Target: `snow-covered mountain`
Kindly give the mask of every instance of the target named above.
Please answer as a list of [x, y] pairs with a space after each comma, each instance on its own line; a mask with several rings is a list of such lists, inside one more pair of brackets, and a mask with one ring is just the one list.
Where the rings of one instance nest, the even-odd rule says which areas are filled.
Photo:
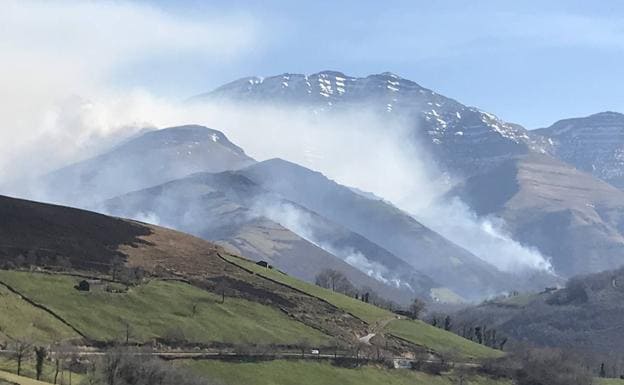
[[549, 153], [556, 157], [613, 185], [620, 188], [624, 188], [624, 114], [613, 112], [603, 112], [585, 117], [560, 120], [549, 127], [532, 131], [531, 135], [535, 135], [536, 140], [544, 144]]
[[258, 77], [248, 77], [224, 85], [211, 92], [195, 96], [192, 101], [205, 101], [232, 100], [237, 102], [266, 103], [290, 103], [309, 106], [318, 112], [365, 106], [383, 114], [410, 117], [414, 136], [428, 146], [442, 164], [447, 165], [450, 169], [470, 173], [488, 167], [498, 159], [526, 153], [532, 149], [540, 151], [541, 147], [530, 139], [528, 131], [519, 125], [505, 122], [492, 114], [460, 103], [421, 86], [414, 82], [389, 72], [362, 77], [352, 77], [336, 71], [324, 71], [312, 75], [286, 74], [264, 78]]
[[[616, 184], [620, 175], [619, 128], [620, 114], [606, 113], [587, 118], [593, 123], [584, 129], [574, 129], [576, 122], [565, 121], [548, 129], [532, 132], [516, 124], [506, 122], [492, 114], [460, 103], [392, 73], [355, 77], [332, 71], [325, 71], [312, 75], [286, 74], [264, 78], [252, 77], [238, 80], [196, 97], [195, 101], [209, 100], [215, 102], [226, 100], [241, 103], [269, 103], [307, 107], [320, 114], [350, 108], [364, 109], [400, 118], [410, 126], [410, 136], [428, 150], [439, 167], [462, 183], [451, 193], [470, 204], [477, 214], [504, 218], [506, 229], [515, 240], [536, 248], [545, 256], [552, 259], [556, 271], [569, 275], [585, 273], [618, 267], [623, 261], [617, 256], [624, 255], [624, 215], [622, 191], [598, 180], [597, 176]], [[579, 234], [591, 232], [591, 244], [579, 241]], [[573, 166], [592, 173], [578, 172]]]

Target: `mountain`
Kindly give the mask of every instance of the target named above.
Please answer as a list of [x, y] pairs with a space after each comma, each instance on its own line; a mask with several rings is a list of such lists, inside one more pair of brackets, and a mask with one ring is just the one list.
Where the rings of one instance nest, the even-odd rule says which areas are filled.
[[[156, 185], [186, 176], [188, 172], [205, 169], [209, 171], [255, 164], [242, 150], [229, 142], [224, 135], [213, 130], [197, 126], [182, 126], [148, 133], [132, 139], [109, 152], [48, 175], [46, 181], [49, 185], [64, 186], [57, 191], [76, 205], [87, 204], [105, 212], [169, 226], [211, 240], [218, 240], [232, 249], [259, 260], [264, 259], [292, 274], [309, 281], [324, 267], [341, 266], [359, 286], [370, 286], [386, 297], [405, 303], [416, 294], [423, 297], [451, 301], [459, 300], [459, 296], [472, 299], [510, 289], [510, 278], [465, 250], [453, 244], [394, 207], [375, 198], [369, 198], [332, 182], [330, 186], [346, 198], [331, 206], [333, 212], [287, 197], [275, 197], [282, 192], [261, 181], [252, 181], [252, 174], [224, 174], [219, 178], [205, 179], [200, 184], [189, 181], [152, 188], [146, 185], [141, 193], [124, 195], [149, 183]], [[379, 225], [373, 221], [366, 228], [360, 228], [363, 218], [368, 215], [367, 205], [380, 212], [379, 220], [390, 222], [399, 235], [380, 237], [375, 230]], [[343, 221], [338, 214], [340, 206], [348, 207], [356, 202], [362, 208], [353, 222]], [[115, 193], [124, 198], [110, 201], [102, 208], [93, 200]], [[190, 143], [199, 143], [191, 158], [179, 156], [181, 148], [186, 148]], [[258, 213], [260, 196], [272, 202]], [[308, 223], [292, 223], [294, 212]], [[293, 186], [298, 184], [297, 173], [283, 177], [293, 178]], [[115, 183], [105, 184], [116, 173], [120, 174]], [[267, 207], [278, 207], [282, 212], [266, 212]], [[322, 176], [314, 183], [327, 184], [328, 180]], [[356, 272], [351, 265], [365, 272], [365, 277]], [[301, 188], [312, 189], [308, 184]]]
[[520, 242], [538, 247], [543, 254], [551, 257], [556, 272], [568, 276], [614, 268], [622, 265], [624, 250], [624, 193], [618, 189], [547, 155], [541, 154], [531, 154], [510, 159], [488, 172], [468, 178], [453, 191], [453, 195], [461, 196], [480, 216], [494, 215], [504, 219], [510, 232]]
[[489, 328], [495, 328], [519, 341], [527, 341], [539, 345], [566, 348], [587, 353], [600, 354], [604, 357], [620, 351], [624, 340], [622, 332], [624, 326], [621, 321], [624, 316], [624, 269], [616, 269], [590, 275], [573, 277], [563, 289], [550, 289], [539, 294], [515, 296], [490, 300], [478, 306], [463, 310], [456, 314], [455, 319], [458, 324], [463, 323], [470, 325], [485, 325]]
[[[246, 78], [225, 85], [212, 92], [197, 96], [194, 101], [230, 101], [242, 103], [275, 103], [308, 107], [319, 114], [324, 113], [330, 118], [332, 112], [355, 109], [377, 112], [380, 116], [401, 117], [409, 127], [411, 136], [458, 185], [448, 197], [458, 197], [468, 203], [477, 214], [503, 218], [512, 238], [527, 246], [534, 247], [554, 262], [555, 271], [566, 276], [620, 266], [623, 261], [618, 257], [623, 251], [624, 218], [621, 211], [622, 193], [599, 180], [595, 174], [617, 184], [617, 150], [604, 150], [617, 145], [617, 125], [620, 118], [618, 114], [608, 113], [588, 118], [601, 130], [586, 129], [596, 134], [576, 136], [568, 121], [534, 133], [516, 124], [505, 122], [494, 115], [460, 103], [391, 73], [385, 73], [355, 78], [330, 70], [311, 75], [286, 74], [264, 78]], [[592, 160], [600, 153], [613, 154], [598, 162], [582, 160], [585, 155], [577, 155], [579, 161], [562, 154], [580, 153], [585, 140], [593, 149], [586, 152]], [[396, 254], [401, 254], [375, 238], [370, 238]], [[594, 165], [596, 169], [591, 176], [581, 170], [593, 170]], [[437, 278], [432, 272], [420, 267], [422, 271]], [[354, 229], [366, 237], [367, 233]], [[592, 244], [580, 240], [590, 239]]]
[[255, 161], [246, 155], [243, 150], [229, 141], [223, 133], [201, 126], [189, 125], [152, 131], [133, 138], [98, 156], [63, 168], [45, 176], [42, 181], [41, 196], [50, 201], [85, 207], [120, 194], [156, 185], [200, 171], [216, 172], [238, 168], [251, 164]]
[[549, 153], [581, 170], [591, 174], [619, 188], [624, 188], [624, 115], [616, 112], [603, 112], [585, 117], [560, 120], [549, 127], [531, 131], [531, 135], [538, 141], [544, 143]]
[[373, 305], [296, 279], [270, 267], [262, 267], [242, 257], [230, 254], [220, 246], [189, 235], [161, 227], [77, 209], [0, 196], [0, 289], [0, 307], [9, 310], [0, 312], [0, 338], [13, 344], [16, 338], [23, 337], [50, 345], [50, 351], [55, 352], [55, 343], [61, 342], [77, 352], [99, 352], [104, 347], [126, 343], [135, 346], [150, 346], [156, 353], [175, 358], [175, 352], [195, 352], [244, 358], [257, 355], [256, 348], [270, 361], [296, 351], [317, 361], [318, 357], [306, 353], [310, 346], [340, 357], [352, 357], [352, 348], [357, 345], [359, 354], [383, 354], [388, 357], [429, 360], [450, 352], [461, 362], [502, 356], [500, 352], [466, 340], [417, 320], [410, 320]]
[[232, 250], [257, 260], [264, 260], [287, 273], [309, 282], [314, 282], [316, 275], [326, 268], [342, 271], [357, 288], [368, 287], [384, 297], [405, 304], [417, 296], [430, 299], [432, 290], [440, 286], [431, 279], [378, 245], [340, 225], [334, 223], [303, 207], [269, 192], [244, 176], [231, 172], [217, 174], [200, 173], [155, 187], [123, 195], [105, 202], [103, 209], [112, 214], [133, 217], [145, 217], [203, 238], [216, 241]]
[[[357, 319], [345, 317], [344, 313], [329, 304], [252, 274], [232, 262], [233, 256], [219, 246], [189, 235], [161, 227], [72, 208], [45, 204], [0, 196], [0, 213], [3, 219], [0, 223], [0, 261], [5, 269], [56, 270], [69, 274], [81, 272], [77, 278], [100, 277], [110, 282], [128, 280], [138, 286], [144, 278], [180, 279], [203, 290], [216, 292], [218, 282], [227, 281], [229, 296], [276, 308], [278, 314], [285, 313], [314, 329], [346, 336], [355, 332], [364, 333], [365, 325]], [[3, 273], [0, 278], [0, 286], [21, 287], [19, 275]], [[69, 311], [75, 311], [71, 304], [85, 300], [72, 299], [67, 301], [55, 301], [49, 304]], [[139, 312], [145, 303], [137, 300], [124, 312]], [[68, 324], [89, 318], [88, 313], [63, 320]], [[77, 291], [70, 287], [57, 293], [62, 299]], [[153, 320], [145, 320], [146, 324], [135, 323], [132, 327], [155, 327]], [[121, 280], [121, 271], [110, 276], [113, 270], [124, 271], [133, 274]], [[45, 295], [45, 291], [35, 289], [31, 296]], [[34, 278], [32, 282], [42, 285], [46, 282]], [[92, 330], [94, 326], [87, 323], [84, 329]], [[88, 333], [81, 331], [84, 337], [92, 340]], [[139, 268], [145, 273], [134, 276]], [[110, 326], [102, 325], [103, 331], [108, 331]], [[179, 295], [185, 291], [174, 287]], [[94, 301], [102, 301], [95, 293]], [[166, 329], [160, 328], [163, 338]], [[115, 301], [114, 294], [107, 301]], [[210, 302], [207, 298], [199, 301]], [[233, 322], [241, 322], [234, 317]]]
[[263, 78], [259, 77], [248, 77], [224, 85], [213, 91], [192, 98], [193, 102], [216, 101], [229, 101], [249, 103], [277, 103], [308, 106], [318, 112], [324, 112], [363, 108], [386, 116], [407, 116], [413, 128], [413, 137], [437, 157], [438, 162], [450, 170], [465, 173], [473, 173], [490, 167], [491, 163], [540, 148], [530, 137], [528, 131], [519, 125], [505, 122], [494, 115], [460, 103], [421, 86], [412, 81], [388, 72], [361, 77], [352, 77], [336, 71], [325, 71], [310, 75], [285, 74]]
[[468, 298], [474, 298], [509, 289], [510, 277], [421, 224], [413, 218], [385, 201], [367, 198], [344, 186], [338, 184], [319, 173], [280, 159], [273, 159], [252, 165], [236, 172], [244, 175], [268, 190], [276, 192], [285, 198], [309, 209], [367, 238], [398, 256], [413, 267], [436, 279], [445, 286]]

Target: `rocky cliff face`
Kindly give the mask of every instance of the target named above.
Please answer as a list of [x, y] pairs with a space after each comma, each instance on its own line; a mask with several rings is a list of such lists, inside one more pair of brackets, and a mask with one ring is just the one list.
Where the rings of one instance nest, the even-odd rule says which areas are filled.
[[549, 153], [558, 158], [619, 188], [624, 188], [624, 115], [616, 112], [603, 112], [586, 117], [561, 120], [546, 128], [536, 130], [531, 132], [538, 142], [544, 143]]

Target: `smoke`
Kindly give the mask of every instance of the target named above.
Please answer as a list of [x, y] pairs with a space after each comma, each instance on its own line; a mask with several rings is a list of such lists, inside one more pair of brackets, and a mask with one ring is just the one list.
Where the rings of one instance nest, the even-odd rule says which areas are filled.
[[[375, 194], [409, 213], [447, 238], [504, 271], [516, 271], [524, 269], [551, 270], [551, 265], [537, 250], [526, 247], [514, 241], [504, 230], [504, 223], [494, 218], [480, 219], [465, 205], [458, 201], [446, 202], [440, 198], [454, 185], [448, 176], [440, 173], [424, 148], [415, 143], [411, 130], [415, 129], [400, 118], [385, 116], [355, 107], [348, 111], [321, 115], [307, 109], [296, 107], [281, 107], [273, 105], [189, 104], [175, 103], [148, 95], [136, 93], [109, 107], [104, 103], [98, 104], [98, 112], [104, 116], [112, 115], [120, 123], [108, 132], [115, 132], [140, 122], [142, 126], [166, 127], [194, 123], [221, 130], [235, 143], [257, 160], [280, 157], [321, 172], [340, 183]], [[273, 218], [286, 227], [313, 242], [314, 238], [306, 236], [305, 220], [283, 216]], [[351, 258], [352, 263], [358, 263], [359, 258]], [[364, 264], [360, 264], [360, 269], [366, 271]], [[123, 104], [123, 111], [115, 107]]]
[[505, 230], [505, 224], [502, 219], [494, 217], [479, 218], [467, 205], [457, 198], [441, 203], [439, 202], [415, 213], [415, 217], [425, 223], [431, 228], [457, 244], [462, 246], [481, 258], [504, 271], [517, 273], [526, 270], [537, 270], [553, 272], [553, 268], [549, 260], [543, 257], [537, 249], [523, 245], [513, 240]]
[[[411, 214], [452, 241], [504, 271], [516, 272], [526, 269], [552, 271], [551, 263], [535, 249], [527, 247], [513, 240], [506, 231], [502, 220], [495, 218], [480, 218], [459, 200], [447, 201], [443, 197], [453, 186], [453, 179], [440, 172], [424, 147], [415, 142], [412, 134], [413, 126], [400, 118], [374, 113], [367, 108], [357, 107], [337, 113], [318, 114], [303, 108], [260, 105], [205, 104], [185, 107], [185, 116], [194, 116], [195, 120], [212, 127], [219, 127], [236, 143], [257, 159], [280, 157], [319, 171], [340, 183], [375, 194]], [[176, 124], [171, 113], [168, 125]]]
[[[417, 217], [453, 241], [503, 270], [513, 271], [519, 268], [550, 269], [548, 261], [536, 251], [524, 247], [511, 239], [497, 220], [478, 218], [459, 202], [438, 202], [451, 185], [449, 178], [438, 171], [424, 148], [414, 142], [414, 124], [388, 114], [378, 114], [361, 105], [335, 114], [290, 106], [218, 104], [184, 104], [129, 86], [113, 85], [114, 73], [139, 61], [164, 55], [193, 54], [218, 58], [224, 65], [246, 58], [263, 38], [257, 23], [249, 18], [220, 15], [200, 22], [163, 13], [148, 5], [119, 2], [42, 2], [9, 0], [2, 3], [0, 45], [0, 115], [4, 119], [0, 129], [0, 193], [24, 194], [29, 180], [62, 165], [94, 155], [146, 127], [164, 127], [193, 123], [202, 124], [225, 132], [229, 138], [258, 160], [280, 157], [322, 172], [337, 182], [376, 194]], [[306, 237], [305, 218], [291, 218], [282, 213], [279, 221]], [[372, 274], [384, 276], [384, 272], [355, 254], [350, 260]], [[158, 221], [148, 215], [145, 220]]]
[[118, 83], [116, 78], [124, 76], [140, 76], [142, 72], [134, 69], [138, 62], [149, 61], [151, 67], [174, 56], [181, 62], [186, 55], [193, 55], [194, 59], [227, 65], [249, 54], [263, 37], [257, 21], [242, 15], [214, 14], [199, 20], [172, 15], [147, 4], [122, 1], [109, 2], [6, 0], [0, 6], [0, 113], [0, 183], [6, 189], [44, 172], [74, 160], [89, 156], [134, 133], [139, 128], [149, 125], [149, 115], [143, 109], [146, 105], [153, 106], [150, 95], [140, 89]]
[[354, 267], [380, 282], [399, 288], [406, 288], [409, 290], [414, 291], [410, 284], [400, 279], [396, 275], [389, 272], [387, 268], [381, 264], [370, 260], [363, 254], [352, 247], [336, 247], [329, 242], [322, 239], [323, 237], [316, 230], [316, 220], [311, 213], [305, 211], [287, 202], [276, 202], [270, 199], [264, 198], [257, 198], [252, 206], [252, 211], [259, 216], [265, 217], [279, 224], [295, 233], [325, 251], [342, 259], [349, 264]]

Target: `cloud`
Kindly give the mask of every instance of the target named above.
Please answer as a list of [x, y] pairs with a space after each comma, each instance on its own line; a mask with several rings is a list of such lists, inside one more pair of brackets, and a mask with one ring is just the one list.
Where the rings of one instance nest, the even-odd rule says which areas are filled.
[[[166, 13], [150, 5], [120, 1], [108, 2], [7, 0], [0, 4], [0, 112], [2, 119], [0, 130], [0, 181], [16, 176], [15, 165], [31, 165], [30, 169], [52, 167], [83, 154], [95, 151], [100, 140], [113, 134], [129, 135], [128, 127], [146, 124], [141, 111], [143, 100], [149, 99], [143, 92], [114, 85], [111, 79], [119, 69], [153, 57], [191, 54], [198, 58], [212, 59], [222, 65], [243, 59], [262, 39], [261, 25], [251, 17], [239, 14], [221, 14], [202, 15], [202, 19]], [[127, 120], [129, 107], [137, 120]], [[37, 152], [37, 158], [24, 154]]]

